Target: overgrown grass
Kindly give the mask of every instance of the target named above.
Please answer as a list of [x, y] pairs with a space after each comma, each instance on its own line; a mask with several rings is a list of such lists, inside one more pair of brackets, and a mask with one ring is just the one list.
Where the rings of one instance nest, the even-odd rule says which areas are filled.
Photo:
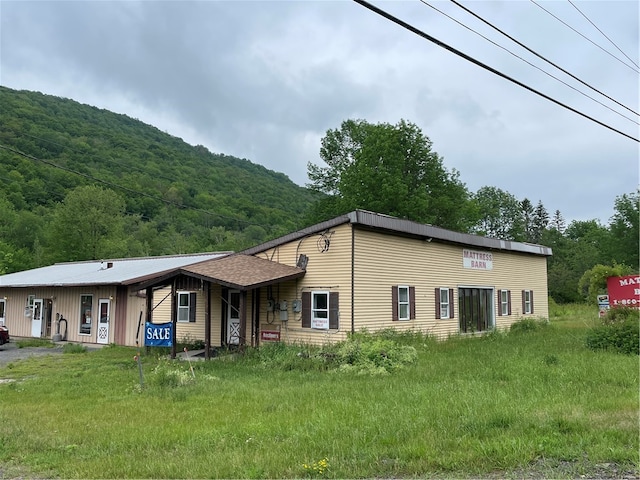
[[41, 347], [54, 348], [56, 345], [48, 339], [34, 338], [24, 338], [15, 342], [19, 349], [20, 348], [37, 347]]
[[[191, 365], [143, 354], [144, 389], [140, 386], [136, 350], [116, 347], [75, 355], [41, 357], [15, 363], [12, 369], [0, 369], [0, 378], [12, 378], [16, 382], [0, 384], [0, 457], [7, 467], [18, 468], [22, 476], [77, 478], [360, 478], [521, 476], [516, 473], [533, 469], [536, 478], [589, 476], [604, 464], [637, 472], [638, 466], [638, 357], [586, 349], [584, 338], [598, 311], [576, 309], [563, 317], [556, 317], [546, 326], [516, 333], [496, 332], [482, 337], [450, 339], [442, 342], [411, 334], [357, 335], [350, 346], [314, 348], [303, 346], [272, 345], [244, 355], [229, 355]], [[383, 376], [367, 366], [367, 362], [385, 362], [406, 347], [415, 352], [413, 361], [393, 360]], [[339, 368], [346, 361], [364, 368]]]

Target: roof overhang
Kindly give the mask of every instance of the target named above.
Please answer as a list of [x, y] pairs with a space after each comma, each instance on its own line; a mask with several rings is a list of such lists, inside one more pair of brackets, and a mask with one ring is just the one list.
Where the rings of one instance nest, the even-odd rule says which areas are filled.
[[242, 291], [253, 289], [303, 277], [307, 271], [300, 268], [291, 266], [249, 255], [239, 254], [234, 254], [222, 258], [204, 261], [177, 269], [148, 279], [135, 286], [140, 289], [151, 288], [169, 284], [172, 279], [181, 275], [188, 276]]

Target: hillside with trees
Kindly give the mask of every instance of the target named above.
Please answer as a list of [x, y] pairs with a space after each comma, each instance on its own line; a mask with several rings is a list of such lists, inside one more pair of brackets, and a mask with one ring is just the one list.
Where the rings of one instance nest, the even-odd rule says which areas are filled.
[[154, 255], [240, 249], [302, 227], [305, 213], [317, 195], [293, 183], [286, 175], [269, 170], [248, 160], [212, 153], [202, 146], [194, 146], [135, 119], [58, 97], [0, 87], [0, 161], [3, 166], [0, 187], [0, 272], [8, 272], [45, 265], [52, 262], [123, 256]]
[[404, 120], [394, 125], [347, 119], [339, 128], [328, 130], [319, 150], [320, 165], [308, 163], [310, 183], [306, 189], [293, 183], [286, 175], [267, 169], [248, 160], [208, 151], [204, 146], [192, 146], [139, 120], [62, 98], [0, 87], [0, 227], [0, 275], [62, 261], [231, 250], [237, 251], [343, 213], [360, 208], [464, 232], [549, 246], [554, 252], [548, 263], [549, 293], [556, 302], [583, 301], [587, 295], [586, 287], [604, 272], [639, 272], [639, 192], [622, 193], [612, 200], [615, 213], [604, 225], [598, 219], [566, 222], [559, 210], [548, 210], [539, 200], [535, 203], [490, 185], [470, 192], [456, 171], [447, 169], [442, 158], [433, 150], [431, 140], [415, 125]]

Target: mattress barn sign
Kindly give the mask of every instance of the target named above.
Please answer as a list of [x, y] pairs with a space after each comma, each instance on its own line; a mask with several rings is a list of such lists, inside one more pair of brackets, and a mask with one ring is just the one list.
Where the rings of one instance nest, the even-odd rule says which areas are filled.
[[640, 276], [636, 275], [628, 275], [630, 276], [614, 277], [609, 277], [607, 280], [607, 286], [609, 299], [609, 303], [612, 308], [619, 307], [625, 307], [640, 308]]
[[463, 267], [468, 269], [481, 270], [492, 270], [493, 264], [493, 258], [492, 253], [488, 252], [483, 252], [465, 249], [463, 249]]

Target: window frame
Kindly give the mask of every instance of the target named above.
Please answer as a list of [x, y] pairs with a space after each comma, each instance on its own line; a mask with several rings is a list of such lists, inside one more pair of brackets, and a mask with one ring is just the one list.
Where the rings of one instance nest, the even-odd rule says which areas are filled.
[[[78, 331], [78, 335], [85, 336], [89, 336], [92, 334], [93, 326], [92, 318], [93, 316], [93, 294], [81, 294], [79, 300], [79, 314]], [[87, 316], [87, 311], [89, 313]]]
[[[329, 330], [330, 302], [330, 292], [323, 290], [321, 291], [311, 291], [311, 328], [319, 330]], [[326, 304], [326, 308], [316, 308], [316, 298], [320, 297], [325, 297]], [[325, 312], [327, 316], [319, 316], [316, 314]]]
[[533, 305], [533, 291], [531, 290], [523, 290], [523, 314], [528, 315], [533, 314], [534, 310]]
[[[406, 285], [397, 286], [398, 299], [397, 314], [398, 320], [402, 321], [411, 320], [411, 302], [410, 287]], [[402, 300], [401, 292], [406, 292], [406, 300]], [[406, 314], [402, 315], [403, 306], [405, 309], [405, 313]]]
[[[302, 328], [323, 332], [330, 330], [340, 330], [339, 292], [327, 290], [310, 290], [302, 292], [301, 324]], [[317, 328], [312, 320], [313, 317], [315, 321], [321, 320], [324, 322], [323, 318], [315, 317], [311, 310], [319, 310], [313, 308], [314, 294], [327, 294], [328, 308], [328, 328]]]
[[500, 296], [500, 316], [507, 316], [511, 315], [511, 306], [510, 291], [502, 289], [503, 290], [499, 290]]
[[[195, 323], [196, 320], [195, 315], [195, 310], [196, 306], [195, 297], [196, 293], [191, 291], [180, 290], [176, 292], [176, 323]], [[187, 297], [187, 305], [181, 305], [181, 298]], [[182, 315], [181, 312], [186, 312], [186, 320], [183, 313]]]
[[[440, 314], [440, 318], [447, 319], [451, 318], [450, 311], [450, 301], [451, 303], [450, 294], [450, 288], [439, 288], [439, 292]], [[446, 293], [446, 301], [443, 301], [443, 292]]]

